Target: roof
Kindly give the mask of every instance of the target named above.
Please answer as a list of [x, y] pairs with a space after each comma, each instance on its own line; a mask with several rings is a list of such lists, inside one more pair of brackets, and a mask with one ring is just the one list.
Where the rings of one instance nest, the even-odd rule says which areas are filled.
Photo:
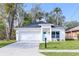
[[23, 27], [34, 28], [38, 28], [42, 26], [38, 24], [51, 24], [46, 22], [40, 21], [38, 22], [34, 22], [26, 26]]
[[66, 31], [66, 32], [75, 31], [79, 31], [79, 26], [72, 28]]

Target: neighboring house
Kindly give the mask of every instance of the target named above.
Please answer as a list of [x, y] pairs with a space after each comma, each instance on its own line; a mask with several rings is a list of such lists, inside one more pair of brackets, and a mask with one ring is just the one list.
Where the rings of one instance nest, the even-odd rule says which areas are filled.
[[66, 30], [66, 39], [73, 39], [78, 40], [79, 38], [79, 26], [72, 28], [68, 30]]
[[27, 26], [19, 28], [16, 28], [16, 39], [17, 41], [21, 41], [34, 40], [39, 40], [40, 42], [44, 42], [46, 37], [47, 41], [65, 41], [65, 29], [62, 27], [58, 27], [52, 24], [42, 21], [36, 21], [38, 22], [34, 22]]

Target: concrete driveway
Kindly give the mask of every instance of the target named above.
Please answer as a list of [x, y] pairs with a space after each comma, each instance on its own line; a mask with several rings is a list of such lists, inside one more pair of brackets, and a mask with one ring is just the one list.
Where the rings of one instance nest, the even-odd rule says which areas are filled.
[[39, 42], [37, 41], [30, 41], [32, 42], [28, 41], [26, 41], [22, 42], [24, 41], [20, 41], [15, 43], [14, 43], [6, 46], [2, 48], [0, 48], [0, 56], [43, 56], [43, 54], [39, 53]]

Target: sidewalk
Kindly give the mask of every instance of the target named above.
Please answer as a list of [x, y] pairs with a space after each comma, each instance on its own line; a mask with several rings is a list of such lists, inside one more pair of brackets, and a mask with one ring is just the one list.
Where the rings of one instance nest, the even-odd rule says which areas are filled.
[[78, 52], [79, 54], [79, 50], [38, 50], [41, 52]]

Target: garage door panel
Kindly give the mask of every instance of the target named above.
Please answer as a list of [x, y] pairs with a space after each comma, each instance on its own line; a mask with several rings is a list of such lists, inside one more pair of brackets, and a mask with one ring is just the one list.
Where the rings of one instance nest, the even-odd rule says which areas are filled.
[[20, 34], [21, 36], [20, 35], [20, 40], [40, 40], [40, 32], [25, 32], [24, 34], [24, 32]]

